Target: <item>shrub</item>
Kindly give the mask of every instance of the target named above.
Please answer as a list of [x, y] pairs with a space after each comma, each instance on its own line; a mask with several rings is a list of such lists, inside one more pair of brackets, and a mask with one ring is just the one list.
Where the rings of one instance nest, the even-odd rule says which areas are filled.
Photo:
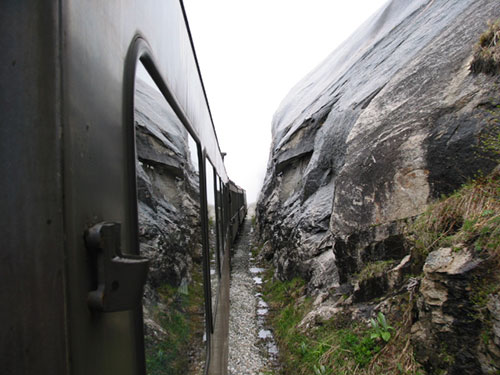
[[483, 73], [493, 75], [500, 73], [500, 18], [497, 21], [488, 23], [488, 29], [480, 36], [479, 40], [474, 49], [474, 56], [470, 68], [471, 71], [475, 74]]

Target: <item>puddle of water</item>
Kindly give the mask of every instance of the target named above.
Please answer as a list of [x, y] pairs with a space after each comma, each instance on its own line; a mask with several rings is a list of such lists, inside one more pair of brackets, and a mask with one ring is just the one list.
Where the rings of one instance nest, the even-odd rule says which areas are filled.
[[255, 259], [250, 251], [249, 255], [248, 270], [255, 284], [256, 293], [254, 295], [257, 301], [256, 316], [257, 329], [258, 329], [259, 346], [263, 351], [267, 352], [267, 360], [268, 364], [266, 366], [277, 370], [280, 366], [278, 361], [279, 351], [272, 332], [269, 328], [267, 318], [270, 311], [269, 305], [263, 300], [261, 291], [263, 282], [263, 278], [262, 275], [265, 269], [257, 266]]
[[250, 267], [249, 269], [250, 273], [256, 274], [261, 273], [265, 270], [263, 268], [255, 267]]
[[262, 329], [261, 329], [258, 334], [259, 338], [264, 339], [270, 339], [272, 338], [272, 334], [270, 330]]
[[257, 314], [263, 316], [261, 315], [265, 315], [267, 314], [269, 310], [267, 308], [263, 308], [261, 309], [257, 309]]
[[262, 284], [262, 278], [257, 276], [255, 277], [253, 277], [254, 282], [258, 285]]
[[277, 356], [278, 354], [278, 349], [276, 345], [272, 342], [269, 342], [267, 346], [267, 349], [270, 354], [274, 356]]
[[[266, 352], [270, 367], [278, 369], [279, 367], [279, 360], [278, 362], [279, 351], [274, 339], [274, 337], [271, 330], [265, 328], [269, 327], [267, 320], [267, 316], [269, 313], [269, 305], [263, 300], [261, 291], [254, 294], [257, 301], [256, 318], [258, 330], [258, 336], [261, 341], [259, 345]], [[254, 257], [253, 259], [250, 254], [249, 271], [253, 278], [257, 290], [261, 290], [263, 281], [261, 276], [257, 276], [265, 272], [264, 268], [254, 266]]]

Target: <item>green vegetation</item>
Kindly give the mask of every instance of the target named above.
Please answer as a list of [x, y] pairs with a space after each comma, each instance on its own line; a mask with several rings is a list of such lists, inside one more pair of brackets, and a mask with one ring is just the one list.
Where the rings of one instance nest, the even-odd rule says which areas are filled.
[[450, 247], [457, 251], [465, 247], [472, 248], [486, 256], [492, 256], [496, 258], [500, 255], [500, 172], [498, 171], [488, 176], [467, 184], [450, 196], [430, 206], [427, 211], [416, 220], [411, 229], [414, 246], [414, 258], [423, 263], [428, 253], [441, 247]]
[[382, 261], [377, 261], [367, 264], [360, 272], [357, 276], [357, 280], [361, 283], [361, 282], [382, 274], [394, 266], [395, 262], [394, 260], [380, 260]]
[[253, 244], [251, 248], [251, 256], [254, 258], [256, 258], [261, 251], [263, 247], [263, 244], [260, 244], [256, 243], [258, 244]]
[[488, 23], [488, 29], [480, 36], [479, 40], [474, 49], [474, 57], [470, 69], [474, 74], [483, 73], [493, 75], [500, 73], [500, 18], [497, 21]]
[[388, 324], [385, 317], [383, 313], [379, 312], [377, 316], [377, 321], [372, 318], [370, 320], [373, 331], [369, 338], [374, 339], [382, 339], [386, 342], [390, 341], [391, 335], [390, 331], [394, 331], [394, 328]]
[[256, 215], [252, 215], [251, 220], [251, 224], [254, 229], [256, 228]]
[[201, 347], [204, 326], [203, 315], [203, 299], [202, 276], [201, 272], [193, 272], [193, 279], [188, 288], [189, 293], [185, 293], [181, 290], [166, 284], [157, 289], [162, 308], [156, 308], [153, 315], [153, 320], [158, 323], [166, 333], [165, 337], [160, 340], [154, 340], [151, 336], [146, 336], [146, 363], [148, 375], [186, 374], [189, 364], [188, 354], [194, 347]]
[[[322, 375], [337, 374], [419, 374], [423, 373], [414, 358], [410, 340], [411, 312], [413, 305], [413, 293], [409, 292], [398, 296], [399, 300], [391, 301], [392, 306], [399, 306], [399, 311], [388, 317], [380, 313], [368, 325], [364, 322], [350, 319], [342, 313], [327, 321], [317, 323], [308, 329], [300, 329], [299, 324], [312, 309], [312, 302], [305, 294], [305, 282], [299, 278], [284, 282], [271, 279], [273, 273], [269, 272], [264, 287], [264, 295], [272, 309], [271, 322], [279, 348], [284, 374], [318, 374]], [[457, 251], [466, 248], [475, 249], [481, 257], [492, 260], [490, 270], [484, 273], [472, 288], [473, 301], [481, 315], [480, 320], [485, 324], [481, 336], [485, 341], [490, 340], [491, 328], [485, 307], [492, 293], [498, 293], [500, 284], [496, 270], [500, 254], [500, 170], [467, 184], [453, 194], [434, 204], [413, 223], [409, 231], [413, 244], [413, 259], [418, 261], [420, 270], [428, 253], [441, 247], [450, 247]], [[365, 280], [383, 272], [394, 265], [391, 261], [378, 261], [367, 265], [357, 276], [358, 280]], [[394, 327], [390, 326], [389, 321], [394, 322]]]
[[[405, 374], [419, 375], [424, 373], [415, 359], [410, 339], [415, 296], [413, 287], [406, 292], [385, 298], [390, 307], [387, 317], [380, 312], [368, 322], [351, 318], [348, 308], [328, 320], [316, 322], [307, 328], [301, 327], [301, 323], [313, 308], [311, 299], [305, 295], [305, 281], [299, 278], [288, 281], [273, 280], [270, 270], [265, 278], [263, 294], [271, 308], [270, 320], [280, 352], [283, 374], [292, 375], [312, 374], [317, 375], [331, 375], [356, 374], [360, 375]], [[425, 212], [408, 225], [406, 236], [412, 246], [411, 271], [415, 276], [421, 274], [423, 265], [429, 253], [445, 246], [457, 252], [467, 249], [472, 250], [483, 260], [480, 273], [472, 277], [469, 292], [471, 307], [468, 311], [474, 321], [481, 323], [480, 340], [484, 347], [490, 346], [493, 339], [491, 318], [488, 308], [491, 296], [500, 294], [500, 276], [498, 269], [500, 262], [500, 169], [498, 166], [489, 176], [481, 176], [463, 186], [454, 193], [429, 206]], [[479, 140], [478, 154], [485, 155], [497, 164], [500, 162], [500, 103], [492, 101], [487, 107], [490, 115]], [[377, 261], [366, 265], [354, 278], [361, 282], [382, 274], [394, 265], [394, 261]], [[454, 357], [443, 342], [440, 355], [445, 363], [453, 363]], [[500, 21], [491, 26], [500, 29]], [[494, 38], [499, 41], [498, 32]]]
[[370, 326], [359, 321], [351, 320], [349, 316], [342, 314], [305, 330], [298, 327], [300, 323], [313, 306], [311, 300], [304, 296], [304, 281], [299, 278], [284, 282], [271, 280], [269, 274], [264, 286], [264, 295], [272, 309], [271, 322], [280, 351], [280, 359], [283, 367], [282, 373], [287, 375], [310, 374], [320, 375], [374, 374], [419, 374], [417, 366], [409, 349], [409, 341], [410, 303], [402, 301], [401, 306], [405, 307], [405, 314], [398, 330], [390, 326], [384, 314], [380, 313], [372, 321]]
[[[271, 308], [270, 319], [279, 348], [283, 374], [300, 375], [360, 374], [364, 375], [387, 374], [423, 374], [420, 365], [415, 361], [410, 338], [411, 319], [414, 302], [413, 290], [393, 297], [390, 303], [392, 307], [389, 316], [379, 313], [369, 323], [353, 319], [342, 312], [328, 320], [315, 323], [307, 329], [301, 328], [300, 324], [313, 307], [311, 299], [305, 295], [305, 281], [299, 278], [288, 281], [274, 281], [270, 270], [265, 278], [263, 293]], [[500, 292], [500, 276], [497, 271], [500, 258], [500, 169], [487, 176], [479, 178], [465, 185], [456, 192], [430, 206], [427, 211], [410, 224], [408, 236], [413, 245], [412, 257], [417, 273], [421, 272], [423, 263], [430, 252], [441, 247], [450, 247], [454, 250], [474, 249], [479, 257], [489, 260], [479, 276], [471, 285], [471, 299], [477, 319], [482, 323], [481, 339], [486, 347], [492, 339], [492, 323], [486, 306], [492, 295]], [[378, 261], [369, 264], [355, 277], [359, 280], [366, 280], [382, 273], [393, 266], [393, 261]], [[500, 142], [488, 142], [492, 150], [500, 150]]]

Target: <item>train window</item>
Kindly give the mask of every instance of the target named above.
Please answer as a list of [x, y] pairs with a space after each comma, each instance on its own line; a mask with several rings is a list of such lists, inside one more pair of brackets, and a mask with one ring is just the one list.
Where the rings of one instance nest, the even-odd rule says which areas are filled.
[[224, 251], [223, 253], [224, 248], [223, 229], [223, 215], [222, 206], [223, 198], [221, 188], [221, 181], [219, 176], [215, 175], [215, 185], [216, 207], [216, 221], [217, 251], [218, 257], [220, 261], [219, 264], [219, 272], [222, 272], [223, 261]]
[[208, 252], [209, 256], [210, 272], [211, 295], [212, 311], [212, 315], [215, 322], [217, 296], [219, 280], [220, 259], [218, 257], [217, 248], [216, 217], [215, 205], [216, 201], [214, 185], [215, 178], [214, 169], [210, 162], [206, 158], [206, 180], [207, 194], [208, 216], [208, 232], [209, 236], [208, 240], [209, 247]]
[[143, 66], [139, 64], [136, 74], [135, 93], [135, 117], [137, 160], [136, 165], [138, 200], [139, 237], [141, 254], [151, 259], [143, 303], [147, 374], [199, 373], [205, 365], [205, 344], [203, 339], [205, 330], [204, 306], [202, 233], [200, 215], [199, 148]]

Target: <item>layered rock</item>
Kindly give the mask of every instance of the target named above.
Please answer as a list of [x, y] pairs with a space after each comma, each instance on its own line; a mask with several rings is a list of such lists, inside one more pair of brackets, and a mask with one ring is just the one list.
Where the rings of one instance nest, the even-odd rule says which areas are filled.
[[[308, 293], [317, 295], [312, 309], [299, 326], [306, 331], [319, 322], [340, 317], [366, 321], [380, 311], [401, 325], [401, 332], [411, 338], [415, 358], [428, 374], [479, 374], [496, 373], [500, 370], [499, 308], [498, 289], [486, 290], [481, 279], [487, 271], [498, 286], [497, 263], [473, 246], [474, 239], [458, 247], [437, 249], [426, 256], [432, 245], [419, 254], [407, 231], [435, 198], [451, 193], [479, 173], [488, 174], [499, 162], [488, 157], [481, 140], [485, 134], [499, 134], [500, 77], [470, 71], [476, 44], [490, 19], [500, 18], [500, 2], [485, 0], [448, 1], [444, 0], [391, 0], [317, 68], [296, 85], [282, 103], [273, 120], [273, 139], [266, 177], [257, 207], [258, 228], [264, 244], [261, 257], [272, 260], [276, 268], [275, 276], [283, 280], [301, 276], [308, 281]], [[457, 230], [464, 223], [457, 223], [442, 238]]]
[[136, 112], [135, 117], [137, 154], [138, 158], [137, 171], [139, 230], [141, 253], [150, 259], [150, 269], [148, 275], [148, 285], [154, 289], [164, 283], [168, 283], [173, 286], [179, 286], [183, 280], [188, 281], [188, 271], [193, 260], [201, 261], [201, 241], [199, 211], [199, 195], [198, 176], [191, 166], [187, 131], [177, 118], [160, 93], [138, 78], [136, 90]]
[[485, 261], [478, 256], [477, 252], [466, 248], [441, 248], [429, 254], [423, 269], [424, 275], [420, 283], [420, 294], [418, 302], [418, 319], [412, 327], [412, 341], [415, 347], [415, 355], [429, 373], [438, 373], [446, 370], [452, 374], [486, 374], [495, 373], [500, 370], [500, 340], [496, 328], [498, 313], [498, 295], [493, 295], [487, 306], [493, 319], [492, 340], [485, 336], [480, 337], [481, 332], [485, 330], [485, 324], [479, 313], [474, 288], [474, 281], [485, 274]]
[[258, 202], [257, 213], [261, 236], [268, 241], [279, 278], [289, 278], [298, 274], [309, 280], [309, 289], [336, 287], [346, 282], [368, 262], [387, 260], [399, 261], [409, 253], [400, 231], [411, 218], [423, 212], [432, 199], [451, 192], [480, 170], [486, 173], [496, 164], [477, 155], [478, 137], [490, 116], [489, 107], [499, 99], [498, 77], [471, 74], [470, 69], [474, 45], [489, 19], [500, 16], [500, 2], [485, 0], [448, 1], [444, 0], [392, 0], [366, 22], [319, 66], [292, 89], [275, 114], [272, 127], [273, 139], [265, 182]]
[[[174, 309], [179, 309], [171, 295], [168, 302], [158, 292], [164, 288], [170, 290], [191, 288], [193, 272], [201, 272], [202, 257], [198, 175], [192, 166], [187, 132], [159, 92], [138, 78], [136, 82], [135, 110], [136, 144], [138, 161], [136, 167], [137, 179], [139, 236], [141, 255], [149, 258], [150, 263], [144, 298], [144, 323], [147, 354], [151, 351], [156, 354], [169, 335], [162, 325], [161, 316], [172, 314]], [[186, 356], [196, 357], [202, 349], [201, 342], [199, 347], [192, 347]]]

